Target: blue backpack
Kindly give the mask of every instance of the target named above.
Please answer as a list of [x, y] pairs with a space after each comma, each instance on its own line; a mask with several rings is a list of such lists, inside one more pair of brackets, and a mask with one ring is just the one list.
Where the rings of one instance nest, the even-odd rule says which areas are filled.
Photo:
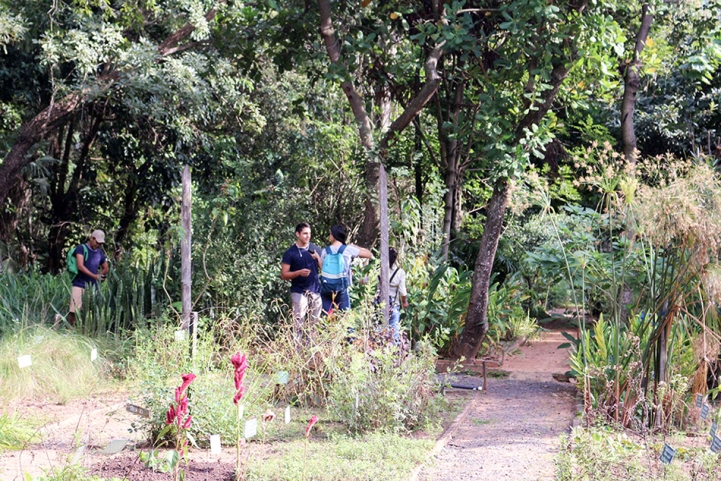
[[342, 245], [335, 254], [329, 246], [325, 248], [326, 255], [323, 261], [322, 269], [320, 277], [321, 291], [323, 293], [341, 292], [348, 288], [348, 279], [345, 272], [346, 264], [345, 259], [343, 255], [346, 245]]

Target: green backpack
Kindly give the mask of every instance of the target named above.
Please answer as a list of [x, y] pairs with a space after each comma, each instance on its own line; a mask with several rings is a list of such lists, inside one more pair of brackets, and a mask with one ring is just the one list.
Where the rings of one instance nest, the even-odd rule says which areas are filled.
[[[77, 259], [75, 255], [76, 249], [70, 249], [67, 255], [66, 260], [66, 269], [71, 276], [74, 277], [79, 273], [77, 263]], [[87, 261], [88, 255], [88, 251], [86, 245], [82, 244], [83, 249], [84, 253], [84, 260]]]

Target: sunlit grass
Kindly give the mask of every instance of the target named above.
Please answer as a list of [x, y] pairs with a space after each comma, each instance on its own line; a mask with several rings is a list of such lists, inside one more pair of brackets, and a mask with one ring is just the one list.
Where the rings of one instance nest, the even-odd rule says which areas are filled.
[[28, 420], [16, 414], [0, 413], [0, 454], [4, 451], [21, 449], [29, 442], [33, 439], [38, 437], [36, 427]]
[[333, 436], [325, 440], [295, 441], [278, 446], [277, 454], [270, 458], [249, 460], [247, 480], [279, 480], [290, 481], [308, 479], [319, 481], [344, 480], [372, 480], [377, 481], [407, 479], [415, 467], [425, 460], [434, 444], [434, 440], [424, 439], [414, 439], [395, 434], [385, 434], [378, 433], [361, 437]]
[[[37, 398], [50, 399], [63, 403], [78, 397], [87, 396], [106, 384], [107, 378], [104, 374], [105, 367], [101, 358], [91, 361], [91, 352], [98, 347], [92, 340], [65, 330], [57, 331], [38, 326], [32, 328], [22, 329], [0, 339], [0, 398], [8, 399], [27, 398]], [[17, 359], [21, 356], [30, 356], [32, 364], [28, 367], [21, 368]]]

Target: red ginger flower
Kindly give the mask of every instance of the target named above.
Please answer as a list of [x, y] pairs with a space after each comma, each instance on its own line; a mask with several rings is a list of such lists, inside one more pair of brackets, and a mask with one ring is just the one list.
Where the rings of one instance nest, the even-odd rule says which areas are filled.
[[237, 405], [242, 398], [245, 390], [243, 383], [244, 378], [247, 367], [247, 359], [245, 354], [242, 355], [238, 352], [230, 358], [235, 369], [234, 378], [235, 387], [237, 391], [232, 401]]
[[182, 429], [189, 429], [192, 423], [192, 416], [188, 416], [185, 421], [182, 425]]
[[185, 392], [185, 391], [190, 384], [196, 379], [196, 375], [192, 373], [189, 373], [182, 376], [183, 383], [181, 385], [178, 389], [181, 397]]
[[306, 428], [305, 433], [306, 438], [308, 438], [311, 430], [313, 426], [317, 423], [318, 419], [317, 415], [313, 415], [309, 421], [309, 422]]
[[245, 353], [241, 356], [240, 352], [238, 352], [230, 358], [235, 370], [234, 376], [235, 388], [239, 390], [242, 385], [246, 369], [247, 369], [247, 359]]
[[175, 409], [173, 405], [171, 405], [167, 413], [166, 414], [166, 424], [172, 424], [174, 421], [176, 417], [176, 413]]

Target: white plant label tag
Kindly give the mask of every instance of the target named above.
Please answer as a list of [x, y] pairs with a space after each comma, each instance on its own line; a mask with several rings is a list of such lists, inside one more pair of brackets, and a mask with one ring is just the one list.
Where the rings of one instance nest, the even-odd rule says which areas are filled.
[[288, 383], [289, 375], [290, 374], [286, 371], [279, 371], [276, 376], [276, 384], [280, 384], [284, 385]]
[[221, 440], [220, 435], [215, 434], [217, 435], [211, 435], [210, 438], [210, 446], [211, 454], [216, 455], [220, 455], [221, 453]]
[[285, 417], [284, 415], [285, 423], [286, 425], [290, 423], [291, 419], [291, 417], [290, 406], [287, 406], [285, 410]]
[[110, 442], [102, 453], [105, 454], [114, 454], [118, 453], [123, 450], [123, 449], [127, 444], [129, 440], [123, 439], [115, 439]]
[[710, 431], [710, 433], [709, 433], [712, 438], [716, 435], [717, 427], [718, 427], [717, 422], [714, 421], [711, 426]]
[[257, 419], [253, 418], [254, 419], [249, 419], [245, 424], [244, 433], [244, 437], [245, 439], [249, 439], [257, 434]]
[[244, 406], [242, 403], [239, 409], [239, 418], [242, 419], [244, 415]]
[[697, 394], [696, 397], [696, 407], [702, 407], [703, 401], [703, 397], [701, 394]]
[[705, 420], [708, 416], [710, 408], [708, 404], [704, 404], [701, 411], [701, 419]]
[[179, 331], [175, 331], [174, 335], [175, 337], [175, 341], [183, 341], [185, 340], [185, 336], [186, 334], [184, 330], [177, 330]]
[[97, 348], [92, 348], [90, 356], [91, 362], [95, 361], [98, 357], [98, 353]]
[[74, 455], [72, 462], [73, 465], [79, 464], [82, 459], [83, 456], [85, 451], [85, 445], [78, 447]]
[[23, 368], [30, 367], [32, 364], [31, 356], [29, 355], [22, 355], [24, 356], [19, 356], [17, 359], [18, 364], [21, 369]]

